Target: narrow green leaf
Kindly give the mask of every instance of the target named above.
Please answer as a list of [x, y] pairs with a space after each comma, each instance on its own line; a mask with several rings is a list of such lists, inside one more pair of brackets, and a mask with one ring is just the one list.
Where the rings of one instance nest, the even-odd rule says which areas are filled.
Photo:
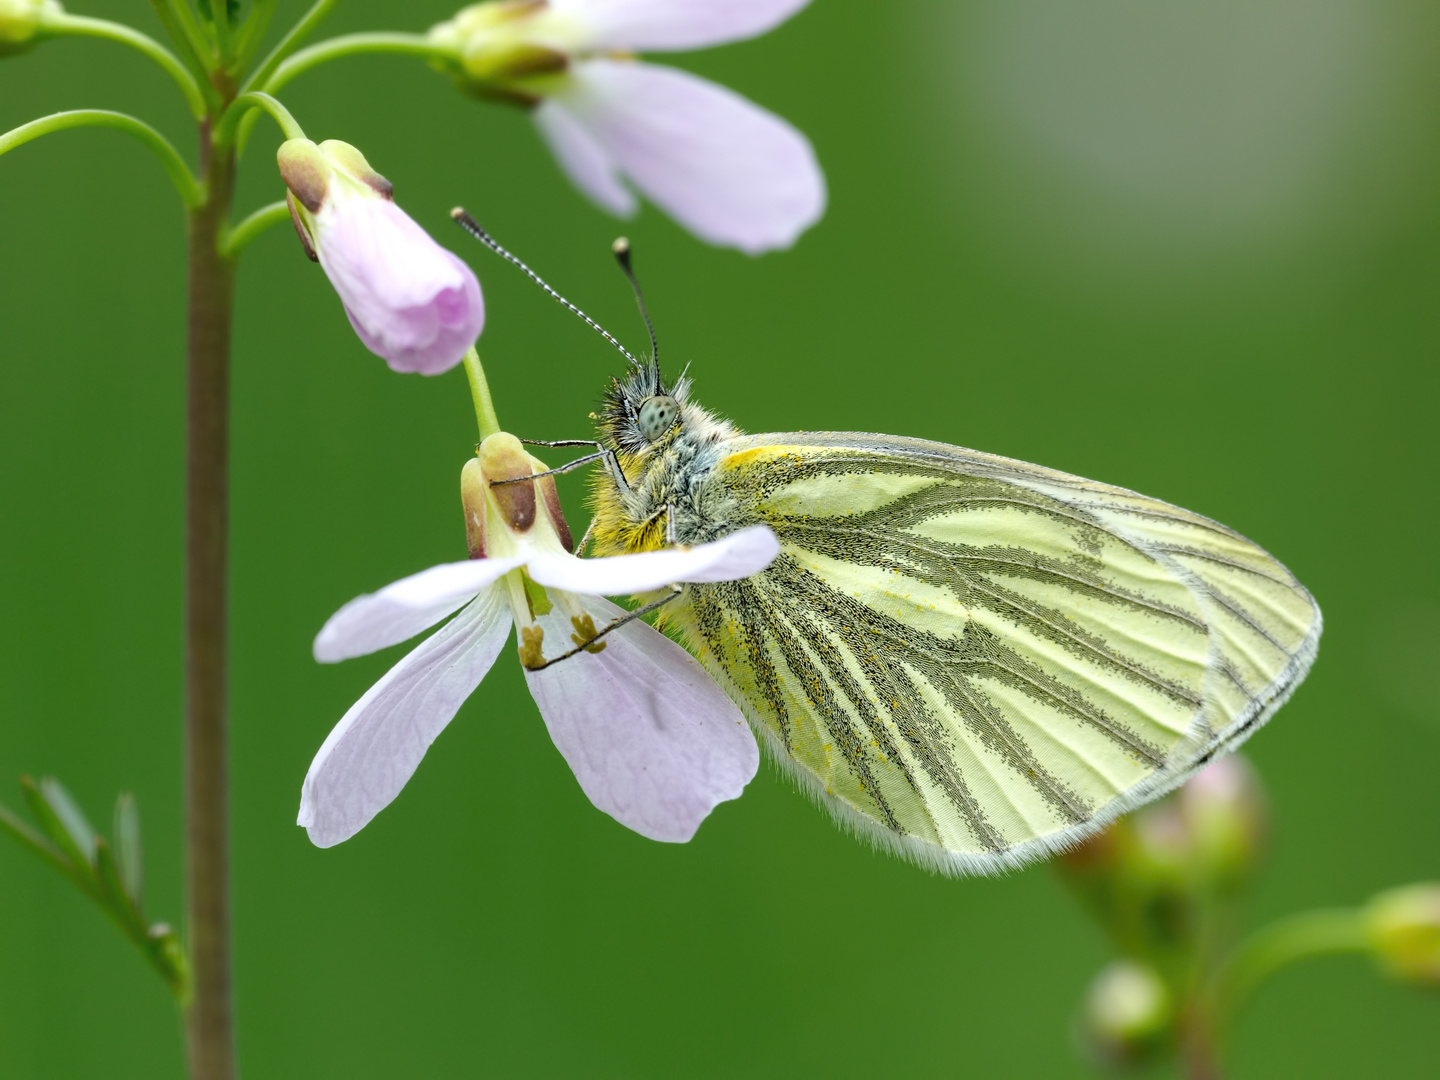
[[40, 792], [52, 808], [79, 850], [85, 854], [89, 863], [94, 865], [94, 846], [98, 833], [78, 804], [60, 782], [52, 777], [46, 777], [40, 783]]
[[49, 862], [64, 873], [73, 874], [73, 870], [66, 856], [47, 840], [6, 807], [0, 804], [0, 828], [9, 833], [34, 853]]
[[[50, 793], [60, 786], [52, 779], [46, 779], [38, 786], [27, 775], [21, 778], [22, 791], [29, 809], [46, 834], [73, 865], [77, 869], [93, 875], [93, 830], [85, 843], [78, 843], [68, 824], [63, 820], [49, 798]], [[73, 801], [66, 796], [64, 801], [73, 808]], [[85, 821], [82, 814], [80, 820]]]
[[137, 909], [143, 909], [144, 870], [141, 825], [138, 809], [132, 796], [127, 792], [122, 792], [117, 799], [114, 816], [114, 853], [120, 880]]
[[148, 949], [148, 926], [140, 911], [128, 895], [120, 878], [117, 866], [109, 845], [103, 838], [97, 838], [95, 847], [96, 855], [96, 874], [100, 887], [102, 901], [115, 921], [144, 949]]

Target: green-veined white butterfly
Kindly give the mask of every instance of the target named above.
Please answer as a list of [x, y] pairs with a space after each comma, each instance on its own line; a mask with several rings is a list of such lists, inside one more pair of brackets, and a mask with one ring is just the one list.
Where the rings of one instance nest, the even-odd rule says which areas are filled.
[[[1173, 788], [1216, 755], [1234, 748], [1269, 718], [1303, 679], [1316, 653], [1322, 618], [1313, 598], [1286, 568], [1253, 542], [1209, 518], [1130, 491], [1019, 461], [923, 440], [865, 433], [793, 432], [747, 435], [688, 400], [688, 379], [664, 383], [653, 355], [613, 382], [598, 421], [597, 458], [592, 531], [596, 555], [618, 554], [712, 540], [750, 525], [767, 524], [781, 541], [781, 554], [766, 571], [737, 582], [682, 586], [663, 600], [663, 618], [737, 702], [778, 763], [854, 831], [923, 865], [952, 873], [991, 872], [1060, 851], [1125, 812]], [[456, 220], [577, 312], [465, 215]]]

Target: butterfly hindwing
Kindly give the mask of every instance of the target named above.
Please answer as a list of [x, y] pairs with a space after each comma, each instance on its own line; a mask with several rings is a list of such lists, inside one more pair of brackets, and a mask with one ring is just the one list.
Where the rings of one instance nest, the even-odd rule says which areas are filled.
[[918, 861], [950, 871], [988, 871], [1050, 853], [1182, 778], [1213, 751], [1258, 726], [1301, 678], [1314, 652], [1320, 616], [1307, 592], [1267, 553], [1221, 525], [1156, 500], [1024, 463], [924, 441], [870, 435], [797, 433], [732, 438], [707, 483], [729, 526], [767, 523], [781, 540], [782, 554], [769, 569], [744, 581], [691, 587], [675, 618], [691, 646], [744, 708], [784, 763], [850, 825]]

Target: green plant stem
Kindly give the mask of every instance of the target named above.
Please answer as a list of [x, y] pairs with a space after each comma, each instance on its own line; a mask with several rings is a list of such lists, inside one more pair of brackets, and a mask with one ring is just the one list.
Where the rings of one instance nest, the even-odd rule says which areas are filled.
[[152, 6], [175, 45], [191, 55], [208, 80], [209, 74], [216, 66], [216, 54], [184, 0], [151, 0]]
[[1262, 982], [1283, 968], [1301, 960], [1319, 956], [1363, 952], [1368, 948], [1362, 917], [1358, 911], [1347, 909], [1321, 909], [1287, 917], [1265, 927], [1240, 944], [1218, 971], [1214, 980], [1211, 1006], [1218, 1026], [1223, 1027]]
[[207, 112], [206, 98], [199, 83], [178, 57], [152, 38], [126, 25], [105, 20], [65, 13], [45, 18], [44, 25], [46, 32], [61, 35], [84, 36], [106, 39], [126, 44], [152, 59], [170, 75], [185, 97], [194, 118], [198, 120], [204, 118]]
[[219, 246], [231, 212], [235, 160], [229, 148], [212, 144], [208, 124], [201, 124], [200, 143], [209, 199], [189, 215], [188, 274], [185, 667], [187, 927], [193, 974], [193, 998], [185, 1013], [191, 1080], [234, 1080], [235, 1070], [230, 937], [227, 736], [228, 397], [234, 265]]
[[138, 139], [154, 153], [170, 177], [187, 208], [194, 209], [204, 202], [206, 195], [205, 187], [191, 172], [176, 150], [163, 136], [148, 125], [132, 116], [107, 110], [73, 110], [43, 117], [0, 135], [0, 155], [41, 136], [58, 131], [87, 126], [112, 128], [129, 134]]
[[258, 88], [266, 88], [267, 81], [283, 61], [309, 36], [335, 5], [338, 0], [318, 0], [307, 13], [287, 32], [241, 87], [242, 94]]
[[472, 395], [480, 437], [482, 441], [501, 430], [487, 382], [476, 348], [472, 346], [464, 356], [464, 366]]
[[281, 201], [267, 205], [252, 213], [224, 234], [221, 239], [221, 252], [227, 257], [233, 259], [257, 237], [274, 225], [290, 220], [290, 211], [287, 202]]
[[215, 145], [228, 148], [234, 145], [236, 133], [242, 119], [253, 109], [260, 109], [267, 113], [277, 122], [287, 139], [305, 138], [304, 131], [286, 108], [275, 98], [268, 93], [260, 92], [249, 92], [239, 96], [230, 104], [216, 128], [214, 138]]
[[433, 45], [425, 35], [385, 32], [373, 32], [338, 36], [318, 43], [295, 53], [283, 62], [261, 88], [275, 93], [294, 78], [317, 66], [335, 59], [355, 55], [381, 53], [408, 55], [430, 58], [444, 58], [453, 56], [453, 51]]

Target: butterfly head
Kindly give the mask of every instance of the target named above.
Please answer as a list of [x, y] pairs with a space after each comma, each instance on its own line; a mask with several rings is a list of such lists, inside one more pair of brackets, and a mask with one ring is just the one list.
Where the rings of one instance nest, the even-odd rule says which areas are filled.
[[651, 360], [631, 369], [626, 378], [614, 380], [606, 395], [604, 405], [597, 418], [602, 441], [621, 453], [640, 455], [651, 448], [668, 442], [686, 423], [689, 380], [682, 375], [673, 385], [666, 385], [661, 379], [657, 365]]

